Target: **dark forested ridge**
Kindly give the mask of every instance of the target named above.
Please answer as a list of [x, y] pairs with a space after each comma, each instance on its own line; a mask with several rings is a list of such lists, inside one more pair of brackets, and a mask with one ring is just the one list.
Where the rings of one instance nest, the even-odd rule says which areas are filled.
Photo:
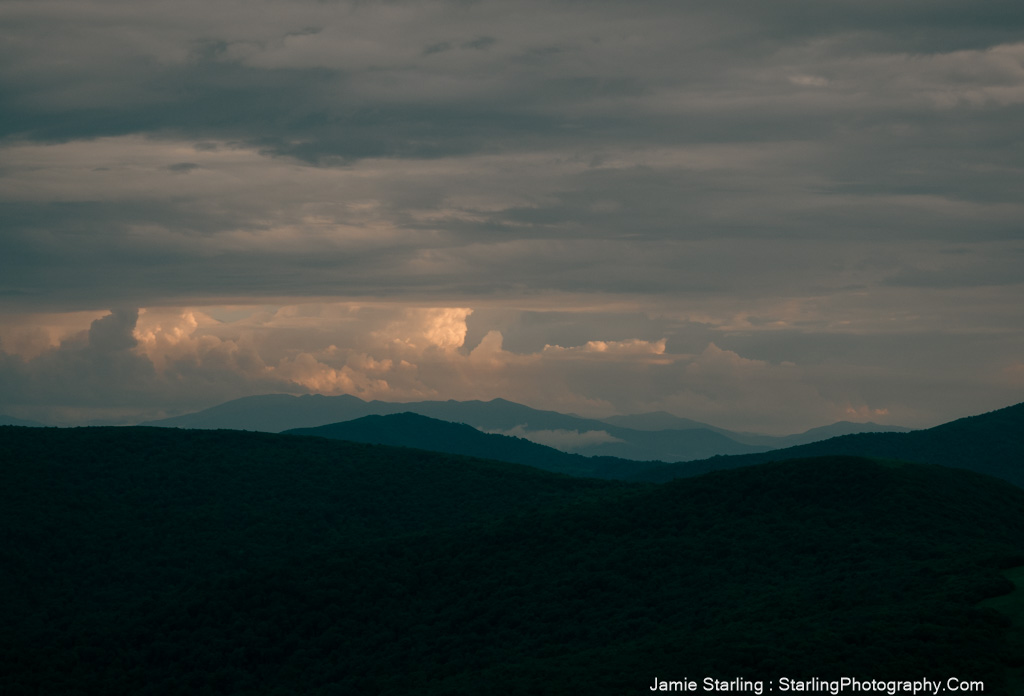
[[839, 457], [769, 464], [654, 485], [572, 478], [514, 465], [405, 449], [272, 434], [139, 428], [36, 429], [0, 427], [0, 517], [5, 541], [0, 551], [0, 693], [81, 694], [467, 694], [646, 694], [654, 678], [762, 679], [855, 676], [866, 679], [958, 676], [986, 681], [986, 693], [1007, 694], [1002, 677], [1015, 658], [1006, 648], [1007, 619], [975, 603], [1011, 589], [1000, 569], [1024, 563], [1024, 491], [997, 480], [957, 469]]
[[838, 455], [885, 458], [963, 468], [998, 477], [1024, 487], [1024, 403], [989, 413], [957, 420], [926, 430], [907, 432], [858, 433], [768, 452], [730, 456], [717, 456], [709, 459], [674, 463], [637, 461], [613, 457], [590, 457], [562, 452], [519, 438], [483, 433], [466, 425], [451, 423], [410, 413], [368, 417], [314, 428], [294, 429], [290, 433], [410, 447], [488, 458], [534, 466], [543, 469], [576, 475], [628, 480], [659, 482], [726, 469], [797, 458]]
[[1000, 478], [1024, 488], [1024, 403], [990, 412], [960, 419], [928, 429], [902, 433], [865, 433], [848, 435], [794, 447], [753, 454], [715, 457], [703, 460], [660, 465], [636, 474], [633, 479], [658, 482], [720, 470], [796, 458], [841, 455], [894, 459], [967, 469]]
[[313, 428], [301, 428], [284, 431], [288, 434], [321, 437], [367, 443], [406, 447], [491, 459], [536, 467], [540, 469], [573, 475], [606, 478], [625, 478], [661, 462], [642, 462], [611, 457], [589, 457], [564, 452], [521, 438], [482, 432], [468, 425], [430, 418], [413, 413], [401, 413], [381, 416], [375, 415]]

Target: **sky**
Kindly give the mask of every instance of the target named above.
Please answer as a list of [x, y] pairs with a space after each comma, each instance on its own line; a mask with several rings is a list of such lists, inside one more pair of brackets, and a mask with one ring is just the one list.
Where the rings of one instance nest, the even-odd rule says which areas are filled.
[[129, 423], [202, 409], [238, 397], [266, 393], [347, 394], [390, 401], [507, 398], [530, 406], [594, 416], [662, 410], [727, 428], [781, 434], [846, 420], [924, 427], [1024, 401], [1024, 13], [1018, 0], [646, 0], [356, 1], [338, 0], [0, 0], [0, 413], [56, 424]]

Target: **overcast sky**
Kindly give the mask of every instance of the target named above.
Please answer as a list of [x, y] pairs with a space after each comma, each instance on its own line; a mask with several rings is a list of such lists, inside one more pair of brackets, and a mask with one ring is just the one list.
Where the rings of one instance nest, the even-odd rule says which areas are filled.
[[727, 427], [781, 434], [846, 419], [923, 427], [1024, 401], [1024, 11], [1019, 0], [430, 1], [386, 2], [279, 0], [1, 0], [0, 5], [0, 413], [64, 424], [103, 420], [121, 423], [191, 411], [249, 394], [317, 392], [393, 400], [506, 398], [538, 407], [591, 415], [661, 410]]

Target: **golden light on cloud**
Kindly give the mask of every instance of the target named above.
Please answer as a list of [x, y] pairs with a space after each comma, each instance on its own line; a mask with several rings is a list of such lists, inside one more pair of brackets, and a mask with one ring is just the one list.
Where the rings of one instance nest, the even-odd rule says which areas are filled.
[[433, 308], [408, 310], [407, 313], [411, 326], [407, 328], [407, 332], [415, 328], [415, 333], [420, 333], [426, 341], [426, 345], [445, 350], [453, 350], [459, 348], [463, 345], [467, 331], [466, 319], [472, 313], [472, 309], [466, 308]]
[[[551, 317], [542, 313], [517, 314], [505, 308], [477, 310], [464, 306], [410, 306], [385, 302], [320, 301], [283, 304], [152, 307], [116, 313], [80, 313], [22, 317], [0, 323], [0, 346], [6, 354], [18, 355], [30, 371], [37, 358], [56, 364], [67, 356], [69, 365], [107, 361], [90, 343], [94, 336], [124, 353], [115, 360], [137, 359], [124, 367], [144, 380], [125, 388], [171, 392], [190, 409], [254, 393], [346, 395], [397, 402], [438, 399], [487, 400], [499, 397], [537, 407], [597, 416], [658, 410], [699, 415], [708, 421], [779, 434], [794, 431], [793, 420], [813, 426], [841, 419], [906, 424], [914, 414], [906, 408], [894, 411], [883, 399], [852, 400], [840, 390], [822, 390], [820, 372], [793, 361], [747, 357], [745, 351], [720, 347], [721, 324], [683, 324], [706, 332], [694, 351], [683, 351], [668, 338], [602, 338], [602, 325], [587, 312], [571, 314], [572, 340], [528, 346], [523, 338]], [[1017, 363], [1004, 370], [1007, 384], [1022, 384], [1024, 369]], [[114, 335], [121, 330], [130, 332], [123, 341]], [[880, 378], [865, 372], [859, 380]]]
[[373, 398], [389, 394], [390, 390], [387, 380], [374, 378], [365, 372], [359, 372], [345, 365], [337, 369], [318, 361], [311, 353], [299, 353], [294, 359], [282, 359], [273, 370], [274, 375], [288, 380], [304, 387], [313, 393], [329, 395], [348, 394]]

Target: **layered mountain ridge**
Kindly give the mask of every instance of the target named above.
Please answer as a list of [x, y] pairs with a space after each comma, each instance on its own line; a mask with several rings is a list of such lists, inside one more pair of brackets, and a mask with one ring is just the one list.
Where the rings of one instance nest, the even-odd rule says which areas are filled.
[[644, 414], [600, 420], [536, 409], [502, 399], [487, 401], [429, 401], [405, 403], [362, 400], [352, 395], [335, 396], [274, 394], [237, 399], [199, 412], [140, 424], [164, 427], [252, 430], [275, 432], [326, 425], [374, 415], [387, 415], [408, 412], [444, 421], [467, 424], [484, 432], [518, 436], [574, 454], [636, 460], [673, 462], [700, 459], [712, 456], [755, 453], [848, 432], [852, 429], [887, 430], [893, 427], [841, 423], [790, 436], [779, 437], [734, 432], [706, 424], [665, 414]]
[[986, 683], [985, 693], [1008, 694], [1016, 660], [1008, 644], [1009, 618], [977, 603], [1014, 589], [1001, 571], [1024, 563], [1024, 491], [990, 477], [946, 467], [837, 456], [769, 463], [659, 484], [614, 482], [557, 475], [524, 466], [410, 449], [268, 433], [148, 428], [0, 428], [0, 519], [7, 539], [0, 552], [0, 690], [11, 693], [140, 693], [462, 694], [488, 683], [513, 696], [535, 693], [644, 693], [655, 676], [672, 677], [688, 665], [708, 678], [769, 680], [810, 671], [824, 678], [904, 679], [908, 675], [957, 674]]
[[855, 456], [901, 460], [967, 469], [1006, 480], [1024, 488], [1024, 402], [990, 412], [958, 419], [929, 429], [900, 433], [867, 433], [851, 434], [789, 448], [738, 456], [719, 456], [703, 460], [660, 465], [636, 475], [635, 479], [656, 482], [697, 475], [712, 471], [749, 466], [787, 459], [824, 456]]

